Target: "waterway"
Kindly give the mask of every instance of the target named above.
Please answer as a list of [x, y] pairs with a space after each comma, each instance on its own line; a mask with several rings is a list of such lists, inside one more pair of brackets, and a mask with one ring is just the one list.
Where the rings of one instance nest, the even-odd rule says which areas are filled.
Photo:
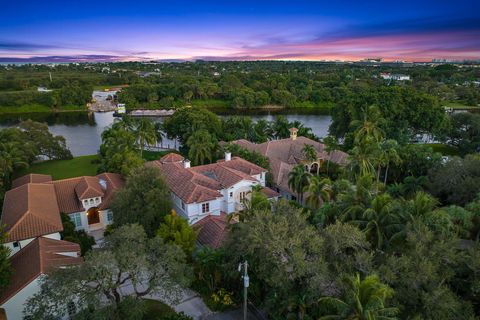
[[[16, 125], [19, 121], [30, 119], [41, 122], [47, 123], [52, 134], [64, 136], [68, 147], [74, 156], [88, 155], [97, 153], [101, 142], [101, 134], [105, 128], [111, 125], [114, 121], [113, 112], [99, 113], [71, 112], [63, 112], [65, 113], [47, 114], [41, 114], [37, 113], [16, 115], [5, 115], [0, 116], [0, 128], [3, 128]], [[238, 115], [248, 115], [255, 121], [261, 119], [272, 121], [277, 115], [281, 114], [291, 122], [297, 120], [306, 126], [312, 128], [313, 133], [319, 137], [325, 137], [328, 133], [328, 128], [331, 122], [331, 116], [324, 114], [319, 114], [311, 111], [307, 112], [302, 112], [291, 110], [289, 112], [281, 111], [254, 111], [235, 113]], [[163, 143], [163, 147], [173, 148], [178, 145], [175, 141], [164, 139]], [[225, 117], [234, 113], [217, 112], [218, 116]], [[154, 121], [163, 121], [163, 118], [155, 118]]]

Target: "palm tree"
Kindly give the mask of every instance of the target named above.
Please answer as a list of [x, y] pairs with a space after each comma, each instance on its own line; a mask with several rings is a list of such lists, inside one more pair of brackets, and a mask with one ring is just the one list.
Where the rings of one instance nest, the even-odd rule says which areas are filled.
[[388, 175], [389, 168], [390, 164], [398, 164], [402, 161], [398, 153], [399, 146], [397, 140], [385, 140], [380, 146], [380, 157], [379, 166], [377, 174], [377, 182], [379, 181], [380, 173], [380, 165], [385, 166], [384, 181], [384, 185], [386, 186]]
[[338, 319], [361, 320], [393, 320], [398, 312], [398, 308], [386, 307], [386, 300], [392, 297], [395, 292], [389, 286], [380, 282], [378, 276], [374, 275], [367, 276], [365, 279], [361, 280], [360, 275], [356, 273], [356, 276], [344, 279], [346, 288], [342, 299], [330, 297], [326, 297], [319, 299], [320, 304], [328, 306], [336, 310], [336, 314], [320, 317], [320, 319]]
[[383, 139], [384, 135], [383, 130], [379, 126], [384, 120], [381, 116], [379, 109], [375, 106], [370, 106], [364, 113], [364, 118], [361, 120], [353, 120], [351, 126], [356, 129], [355, 132], [355, 144], [361, 144], [375, 142], [379, 143]]
[[146, 118], [140, 118], [137, 122], [134, 130], [134, 134], [139, 145], [140, 151], [140, 156], [143, 157], [143, 151], [146, 144], [150, 145], [154, 144], [157, 140], [157, 131], [154, 124], [150, 119]]
[[372, 201], [370, 206], [371, 207], [364, 211], [362, 219], [359, 224], [374, 247], [380, 249], [384, 247], [384, 243], [401, 231], [403, 226], [395, 209], [395, 201], [387, 194], [382, 194], [375, 197]]
[[255, 124], [253, 128], [254, 134], [255, 136], [252, 142], [261, 143], [265, 142], [274, 138], [274, 133], [270, 123], [264, 119], [259, 119]]
[[159, 122], [156, 122], [155, 124], [156, 142], [157, 146], [160, 142], [160, 146], [162, 149], [162, 145], [163, 139], [165, 136], [163, 129], [163, 123]]
[[10, 182], [11, 175], [16, 168], [27, 167], [29, 166], [29, 163], [25, 160], [20, 151], [21, 146], [17, 144], [9, 142], [2, 143], [0, 145], [0, 173], [2, 176], [2, 180], [4, 184], [9, 184]]
[[299, 202], [302, 203], [303, 199], [303, 191], [306, 185], [308, 185], [311, 175], [309, 172], [305, 171], [305, 167], [302, 165], [298, 165], [293, 168], [293, 169], [288, 175], [288, 185], [292, 191], [296, 192], [299, 198]]
[[311, 163], [317, 160], [317, 152], [313, 145], [308, 144], [304, 144], [304, 146], [302, 150], [304, 156], [307, 161]]
[[307, 194], [306, 198], [306, 202], [311, 208], [316, 209], [320, 208], [321, 204], [330, 200], [332, 193], [332, 182], [327, 178], [321, 178], [317, 176], [312, 176], [309, 180], [309, 184], [303, 189]]
[[279, 117], [276, 117], [273, 123], [272, 128], [275, 134], [275, 138], [278, 139], [288, 138], [290, 134], [289, 128], [290, 129], [291, 128], [290, 124], [286, 118], [282, 116], [277, 116]]
[[191, 160], [196, 164], [203, 164], [208, 161], [208, 162], [212, 162], [212, 156], [215, 148], [215, 144], [210, 134], [205, 130], [199, 130], [195, 132], [188, 138], [187, 143], [189, 150], [188, 154]]
[[323, 143], [325, 147], [325, 151], [327, 152], [329, 158], [327, 160], [327, 176], [329, 173], [329, 167], [331, 152], [332, 152], [339, 148], [338, 144], [337, 139], [332, 136], [328, 136], [324, 138], [323, 139]]

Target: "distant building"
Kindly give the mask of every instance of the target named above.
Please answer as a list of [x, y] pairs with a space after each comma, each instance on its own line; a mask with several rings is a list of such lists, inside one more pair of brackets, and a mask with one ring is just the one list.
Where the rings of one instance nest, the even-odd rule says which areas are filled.
[[125, 114], [126, 112], [126, 108], [125, 104], [118, 104], [117, 107], [117, 113], [120, 114]]
[[383, 79], [388, 80], [402, 81], [406, 81], [410, 80], [410, 76], [408, 75], [400, 74], [382, 73], [380, 75]]
[[49, 89], [45, 88], [47, 87], [39, 86], [41, 87], [37, 87], [37, 91], [40, 92], [50, 92], [53, 90]]

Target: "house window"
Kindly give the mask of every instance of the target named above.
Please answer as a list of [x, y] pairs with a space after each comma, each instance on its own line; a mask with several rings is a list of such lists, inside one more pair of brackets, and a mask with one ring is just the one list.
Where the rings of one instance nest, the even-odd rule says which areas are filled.
[[87, 206], [88, 206], [88, 200], [84, 200], [84, 205]]
[[94, 204], [94, 200], [92, 199], [90, 199], [90, 204]]
[[181, 205], [182, 209], [185, 210], [185, 204], [182, 200]]
[[107, 212], [107, 220], [110, 222], [114, 221], [113, 220], [113, 214], [109, 209]]
[[209, 212], [209, 203], [203, 203], [202, 206], [202, 213], [206, 213]]
[[21, 244], [17, 241], [13, 243], [13, 247], [16, 248], [18, 248], [20, 245]]
[[246, 197], [246, 192], [240, 192], [240, 200], [243, 201]]
[[95, 202], [98, 203], [100, 202], [100, 200], [97, 196], [97, 198], [95, 198]]
[[233, 192], [230, 192], [229, 195], [230, 198], [234, 197], [233, 196]]
[[75, 225], [76, 228], [78, 228], [82, 226], [81, 217], [81, 213], [75, 213], [71, 215], [70, 216], [72, 221]]

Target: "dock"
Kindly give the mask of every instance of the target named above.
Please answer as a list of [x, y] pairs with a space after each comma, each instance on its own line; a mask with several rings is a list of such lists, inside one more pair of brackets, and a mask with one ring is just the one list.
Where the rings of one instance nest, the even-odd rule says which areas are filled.
[[172, 109], [168, 110], [164, 109], [159, 109], [161, 110], [132, 110], [129, 114], [130, 116], [135, 117], [167, 117], [172, 116], [175, 112], [176, 111]]

